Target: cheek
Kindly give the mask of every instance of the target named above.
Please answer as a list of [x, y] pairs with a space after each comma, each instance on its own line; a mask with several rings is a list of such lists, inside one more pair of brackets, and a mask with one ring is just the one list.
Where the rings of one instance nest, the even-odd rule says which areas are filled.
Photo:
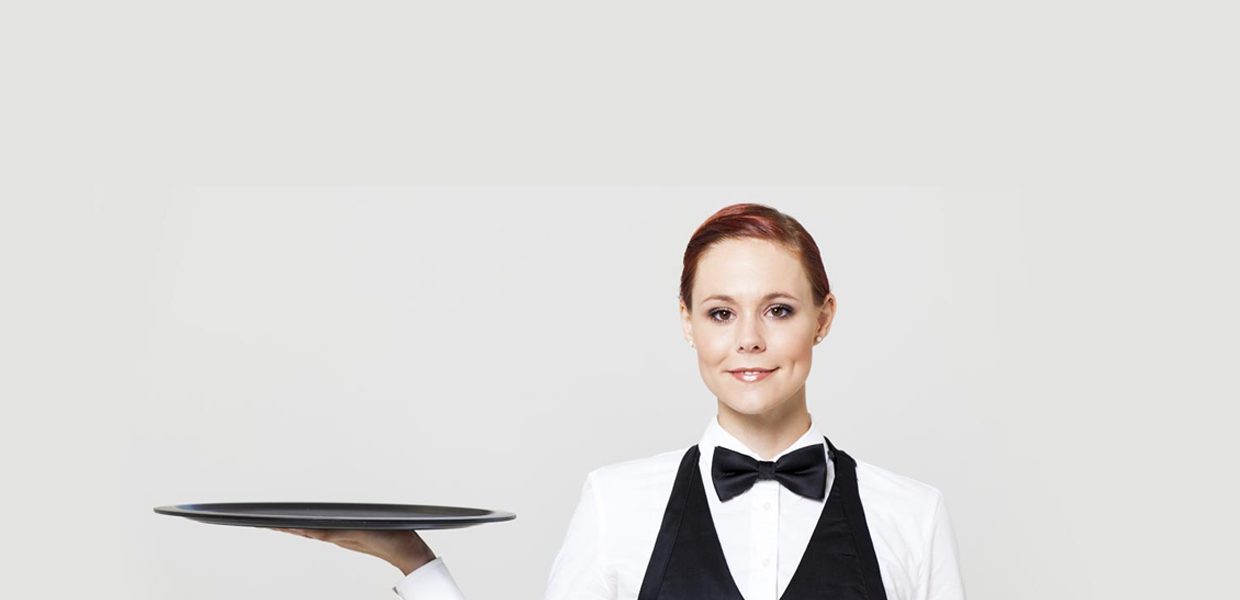
[[714, 328], [704, 328], [700, 327], [696, 329], [695, 337], [700, 354], [704, 357], [711, 357], [726, 356], [731, 349], [732, 339], [728, 336]]
[[801, 330], [791, 330], [771, 336], [768, 340], [768, 350], [775, 352], [788, 359], [802, 359], [812, 355], [812, 336], [804, 334]]
[[794, 385], [803, 382], [810, 372], [812, 363], [812, 348], [807, 345], [799, 345], [795, 346], [788, 346], [778, 360], [788, 369], [786, 381]]
[[735, 362], [735, 353], [730, 342], [726, 341], [713, 341], [698, 345], [698, 360], [699, 366], [703, 373], [710, 376], [718, 376], [725, 367], [730, 366]]
[[699, 346], [699, 359], [705, 365], [720, 365], [725, 363], [730, 358], [730, 345], [726, 343], [712, 343], [703, 346]]

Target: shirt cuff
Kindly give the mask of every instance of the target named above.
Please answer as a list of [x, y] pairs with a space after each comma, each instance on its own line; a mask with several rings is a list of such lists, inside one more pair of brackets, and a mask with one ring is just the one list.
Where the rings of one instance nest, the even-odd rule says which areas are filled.
[[465, 600], [464, 596], [451, 575], [441, 557], [437, 557], [411, 572], [398, 582], [392, 589], [403, 600]]

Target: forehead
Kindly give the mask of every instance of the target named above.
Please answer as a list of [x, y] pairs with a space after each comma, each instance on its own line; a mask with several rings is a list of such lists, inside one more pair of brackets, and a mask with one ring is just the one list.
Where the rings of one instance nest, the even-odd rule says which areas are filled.
[[760, 299], [767, 294], [776, 291], [792, 293], [802, 300], [808, 300], [811, 287], [798, 256], [788, 248], [765, 240], [746, 238], [718, 242], [705, 251], [699, 259], [692, 292], [693, 298], [700, 299], [717, 294], [730, 296], [740, 301]]

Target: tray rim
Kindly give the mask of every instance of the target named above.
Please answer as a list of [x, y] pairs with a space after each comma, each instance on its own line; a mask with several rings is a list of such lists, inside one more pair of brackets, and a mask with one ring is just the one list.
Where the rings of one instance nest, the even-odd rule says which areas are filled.
[[[205, 502], [163, 505], [154, 507], [153, 511], [159, 514], [195, 519], [201, 517], [246, 520], [278, 520], [349, 523], [387, 523], [394, 524], [412, 522], [422, 523], [497, 522], [513, 520], [516, 516], [513, 512], [462, 506], [360, 502], [275, 501], [257, 501], [253, 502]], [[279, 505], [320, 505], [427, 508], [479, 511], [484, 514], [466, 515], [429, 515], [417, 517], [401, 516], [355, 516], [285, 515], [240, 514], [235, 512], [189, 508], [194, 506], [221, 507], [231, 506]]]

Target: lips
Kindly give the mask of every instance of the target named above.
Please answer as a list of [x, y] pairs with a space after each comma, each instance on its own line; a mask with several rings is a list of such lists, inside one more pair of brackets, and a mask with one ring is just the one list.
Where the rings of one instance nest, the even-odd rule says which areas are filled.
[[760, 382], [766, 378], [777, 369], [742, 368], [740, 369], [730, 370], [729, 372], [736, 380], [748, 383]]

